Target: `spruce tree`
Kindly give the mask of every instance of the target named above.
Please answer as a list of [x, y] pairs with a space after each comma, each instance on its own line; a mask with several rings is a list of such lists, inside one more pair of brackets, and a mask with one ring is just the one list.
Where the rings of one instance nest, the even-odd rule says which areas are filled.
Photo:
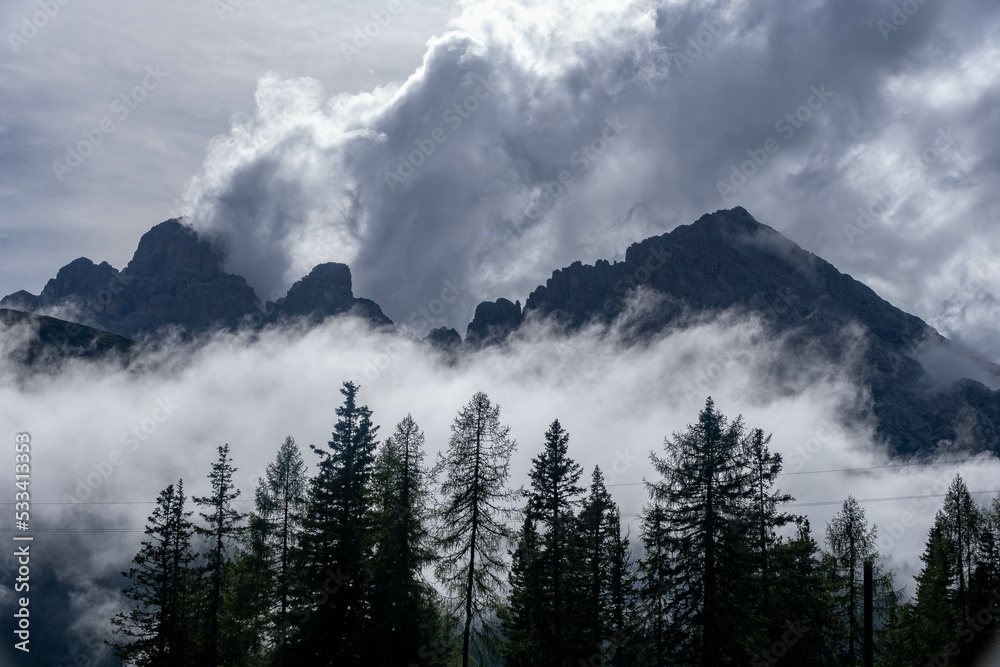
[[499, 606], [507, 566], [501, 552], [503, 544], [511, 536], [506, 522], [514, 512], [510, 506], [516, 494], [507, 487], [510, 458], [517, 444], [509, 438], [509, 427], [500, 423], [500, 406], [492, 404], [486, 393], [478, 392], [455, 418], [447, 451], [440, 456], [435, 470], [442, 479], [441, 496], [436, 514], [439, 522], [436, 542], [439, 553], [436, 571], [462, 624], [462, 667], [468, 667], [472, 648], [482, 651], [493, 637], [487, 619]]
[[357, 403], [359, 387], [351, 382], [345, 382], [340, 390], [345, 401], [336, 409], [337, 421], [327, 448], [310, 447], [319, 457], [318, 472], [310, 484], [307, 510], [297, 553], [300, 570], [301, 599], [306, 600], [293, 610], [293, 618], [302, 619], [301, 632], [284, 645], [282, 654], [288, 656], [288, 664], [333, 665], [340, 667], [367, 664], [364, 639], [368, 610], [366, 573], [372, 548], [371, 530], [373, 523], [373, 482], [377, 427], [372, 422], [370, 408]]
[[[839, 622], [834, 583], [835, 565], [833, 558], [823, 553], [812, 535], [811, 526], [806, 518], [797, 517], [795, 534], [775, 544], [769, 559], [773, 576], [769, 586], [774, 608], [767, 613], [770, 621], [767, 637], [756, 640], [751, 649], [751, 665], [771, 664], [780, 657], [786, 664], [808, 666], [833, 665], [839, 663]], [[774, 643], [780, 639], [785, 656], [777, 656], [773, 650]]]
[[108, 642], [123, 665], [167, 667], [186, 667], [192, 661], [194, 645], [189, 636], [195, 620], [192, 598], [194, 593], [192, 563], [195, 558], [191, 545], [193, 529], [190, 520], [191, 512], [184, 509], [185, 501], [182, 480], [170, 485], [159, 494], [156, 507], [149, 517], [140, 549], [134, 558], [132, 567], [122, 574], [130, 581], [122, 594], [135, 604], [129, 609], [118, 613], [112, 620], [113, 633], [122, 639]]
[[637, 590], [639, 601], [639, 617], [642, 629], [643, 641], [642, 663], [651, 667], [664, 667], [678, 663], [674, 658], [676, 646], [680, 639], [673, 631], [672, 615], [671, 611], [674, 601], [672, 596], [673, 584], [673, 556], [670, 551], [667, 526], [668, 520], [667, 513], [661, 504], [654, 502], [643, 508], [641, 538], [644, 556], [638, 561]]
[[501, 654], [507, 667], [532, 667], [539, 664], [544, 639], [540, 633], [541, 626], [539, 613], [544, 601], [540, 599], [541, 575], [540, 544], [533, 513], [525, 511], [522, 527], [518, 533], [516, 548], [511, 553], [511, 565], [508, 577], [509, 593], [507, 602], [498, 612], [504, 638]]
[[207, 547], [202, 573], [206, 586], [203, 602], [205, 623], [199, 663], [208, 667], [218, 666], [220, 659], [220, 643], [225, 640], [220, 636], [220, 626], [223, 595], [226, 590], [232, 544], [239, 534], [243, 516], [231, 504], [241, 493], [233, 484], [233, 474], [236, 469], [232, 467], [228, 443], [217, 448], [219, 458], [213, 465], [209, 478], [211, 485], [211, 495], [193, 498], [196, 504], [206, 508], [200, 515], [206, 526], [196, 526], [195, 531], [206, 539]]
[[676, 557], [672, 570], [672, 621], [682, 637], [685, 660], [692, 664], [715, 667], [739, 659], [733, 628], [721, 626], [723, 616], [732, 611], [726, 599], [741, 570], [737, 567], [744, 549], [740, 533], [732, 528], [745, 523], [747, 498], [750, 481], [743, 453], [743, 425], [740, 416], [731, 422], [716, 409], [709, 397], [697, 423], [665, 440], [665, 457], [650, 454], [654, 467], [663, 479], [658, 483], [647, 483], [655, 499], [664, 503], [667, 550]]
[[628, 532], [622, 530], [620, 509], [614, 505], [609, 521], [609, 534], [610, 560], [608, 590], [609, 607], [606, 622], [606, 627], [610, 643], [607, 652], [610, 658], [610, 664], [616, 667], [637, 664], [639, 654], [637, 645], [640, 640], [638, 633], [636, 579]]
[[956, 591], [951, 588], [956, 576], [957, 568], [946, 534], [943, 517], [939, 514], [929, 532], [924, 552], [921, 557], [924, 567], [916, 577], [915, 614], [915, 642], [922, 657], [928, 657], [944, 652], [948, 643], [954, 639], [954, 628], [959, 619]]
[[434, 560], [428, 533], [430, 481], [429, 473], [424, 467], [424, 436], [410, 414], [396, 426], [394, 434], [381, 447], [375, 466], [375, 517], [373, 531], [376, 548], [371, 563], [372, 596], [374, 613], [369, 631], [370, 659], [374, 664], [405, 667], [420, 661], [419, 651], [432, 637], [438, 622], [433, 589], [423, 580], [422, 570]]
[[555, 419], [546, 431], [542, 452], [533, 459], [530, 473], [531, 489], [528, 495], [528, 512], [534, 516], [539, 532], [542, 548], [539, 556], [543, 575], [539, 597], [548, 601], [543, 611], [538, 609], [540, 628], [552, 632], [543, 650], [547, 662], [554, 667], [570, 662], [571, 656], [566, 637], [565, 619], [567, 612], [566, 598], [570, 583], [567, 565], [575, 510], [583, 490], [578, 484], [583, 469], [568, 456], [569, 435], [562, 427], [559, 421]]
[[598, 466], [592, 473], [589, 493], [584, 499], [577, 523], [574, 557], [577, 562], [579, 592], [576, 596], [578, 610], [576, 622], [579, 627], [576, 643], [577, 659], [592, 655], [597, 648], [602, 648], [614, 638], [613, 590], [615, 567], [619, 567], [621, 594], [627, 597], [628, 573], [620, 570], [624, 564], [615, 560], [627, 555], [620, 551], [620, 522], [618, 509], [605, 486], [603, 474]]

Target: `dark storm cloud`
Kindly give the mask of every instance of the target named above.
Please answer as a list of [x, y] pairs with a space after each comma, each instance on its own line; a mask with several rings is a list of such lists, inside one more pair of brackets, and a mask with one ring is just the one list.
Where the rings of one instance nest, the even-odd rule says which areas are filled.
[[[445, 280], [457, 278], [471, 287], [447, 315], [450, 324], [463, 326], [477, 300], [523, 297], [553, 269], [577, 259], [618, 258], [630, 241], [692, 221], [705, 212], [742, 203], [763, 221], [877, 289], [889, 299], [996, 357], [1000, 347], [987, 339], [982, 326], [995, 314], [996, 267], [976, 252], [996, 247], [998, 233], [982, 222], [996, 217], [997, 132], [997, 10], [985, 3], [899, 3], [839, 2], [790, 2], [636, 3], [603, 10], [589, 4], [551, 1], [527, 9], [516, 3], [465, 3], [448, 33], [429, 42], [423, 64], [403, 85], [323, 100], [311, 82], [264, 78], [257, 98], [295, 98], [307, 87], [311, 100], [286, 131], [310, 129], [315, 140], [296, 142], [278, 158], [246, 137], [265, 130], [275, 105], [259, 107], [256, 117], [227, 136], [225, 150], [211, 152], [205, 168], [215, 181], [210, 196], [197, 178], [189, 193], [196, 225], [205, 230], [229, 230], [235, 266], [258, 266], [257, 291], [281, 290], [316, 263], [310, 239], [354, 269], [357, 291], [380, 302], [396, 320], [435, 297]], [[275, 174], [270, 180], [246, 179], [247, 173]], [[601, 134], [610, 124], [618, 128], [613, 141]], [[246, 214], [263, 197], [265, 212]]]

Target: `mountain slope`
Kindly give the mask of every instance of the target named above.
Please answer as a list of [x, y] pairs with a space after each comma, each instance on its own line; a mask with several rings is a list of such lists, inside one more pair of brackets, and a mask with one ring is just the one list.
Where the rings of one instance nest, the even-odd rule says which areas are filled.
[[[37, 367], [71, 358], [96, 359], [116, 355], [126, 360], [135, 349], [133, 341], [105, 331], [51, 317], [13, 310], [0, 308], [0, 325], [5, 333], [4, 357], [28, 367]], [[10, 340], [20, 327], [22, 336], [16, 340]]]
[[[488, 303], [480, 304], [466, 338], [479, 339], [485, 330], [493, 341], [501, 340], [535, 317], [551, 318], [570, 329], [595, 321], [608, 322], [623, 314], [632, 293], [639, 287], [656, 299], [656, 306], [630, 319], [631, 330], [639, 335], [652, 335], [666, 327], [683, 323], [686, 316], [736, 309], [759, 316], [774, 335], [786, 336], [790, 361], [802, 352], [820, 350], [833, 363], [850, 364], [858, 380], [871, 388], [873, 410], [881, 433], [897, 453], [926, 452], [946, 446], [1000, 451], [1000, 394], [973, 379], [942, 385], [920, 362], [933, 349], [978, 369], [979, 378], [996, 383], [1000, 378], [1000, 368], [948, 341], [920, 319], [891, 305], [869, 288], [755, 219], [740, 207], [705, 215], [694, 223], [629, 246], [624, 262], [597, 261], [593, 266], [577, 262], [553, 273], [551, 278], [528, 295], [523, 311]], [[854, 336], [844, 335], [860, 325], [864, 346], [858, 361]]]

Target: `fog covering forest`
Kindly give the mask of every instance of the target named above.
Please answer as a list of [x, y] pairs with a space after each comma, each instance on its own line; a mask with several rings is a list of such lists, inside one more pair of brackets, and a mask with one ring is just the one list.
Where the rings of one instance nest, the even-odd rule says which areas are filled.
[[319, 459], [315, 476], [308, 476], [302, 453], [291, 436], [285, 439], [254, 492], [252, 511], [240, 512], [230, 445], [220, 446], [209, 476], [211, 493], [189, 499], [182, 479], [160, 491], [123, 593], [135, 605], [115, 615], [112, 645], [124, 664], [147, 665], [652, 665], [860, 665], [863, 653], [862, 568], [873, 562], [875, 589], [875, 665], [973, 664], [1000, 641], [1000, 494], [985, 508], [974, 500], [961, 476], [954, 477], [928, 535], [913, 598], [906, 601], [895, 574], [883, 566], [876, 529], [852, 495], [818, 535], [806, 517], [783, 510], [791, 498], [777, 487], [783, 457], [770, 449], [771, 435], [718, 411], [710, 397], [689, 426], [669, 436], [650, 460], [656, 473], [645, 481], [651, 499], [642, 509], [636, 549], [598, 466], [587, 472], [573, 459], [570, 435], [556, 418], [532, 448], [529, 487], [510, 487], [510, 459], [517, 448], [498, 406], [484, 392], [476, 392], [453, 419], [448, 447], [434, 460], [427, 460], [424, 433], [409, 414], [383, 439], [357, 384], [345, 381], [330, 443], [310, 448]]
[[[883, 572], [893, 572], [900, 603], [915, 599], [925, 543], [952, 480], [960, 473], [985, 514], [995, 490], [996, 462], [989, 456], [949, 452], [914, 461], [889, 458], [873, 435], [873, 424], [840, 420], [839, 406], [865, 400], [865, 394], [846, 373], [815, 356], [797, 356], [780, 377], [769, 370], [775, 358], [793, 359], [781, 340], [765, 335], [758, 321], [735, 312], [688, 319], [644, 345], [623, 345], [617, 323], [564, 335], [536, 322], [503, 345], [454, 358], [405, 337], [377, 332], [353, 318], [334, 318], [318, 326], [216, 334], [191, 343], [161, 341], [130, 363], [68, 361], [24, 375], [10, 362], [1, 366], [0, 407], [4, 420], [32, 432], [34, 518], [40, 527], [32, 582], [34, 627], [46, 641], [33, 647], [32, 659], [50, 665], [116, 665], [106, 640], [123, 645], [134, 639], [113, 632], [112, 618], [138, 603], [122, 594], [133, 583], [122, 575], [142, 547], [162, 490], [183, 480], [184, 508], [193, 524], [210, 530], [212, 509], [193, 500], [216, 495], [209, 474], [219, 461], [217, 447], [229, 443], [233, 487], [242, 493], [230, 502], [242, 529], [224, 536], [219, 583], [218, 650], [231, 650], [232, 609], [239, 576], [234, 568], [251, 545], [258, 485], [288, 434], [298, 441], [306, 468], [306, 499], [326, 457], [311, 453], [310, 443], [326, 453], [345, 398], [337, 391], [348, 377], [361, 387], [358, 403], [372, 407], [374, 458], [408, 412], [425, 435], [423, 468], [429, 472], [450, 448], [453, 418], [479, 390], [504, 407], [499, 423], [510, 427], [509, 438], [517, 441], [502, 490], [531, 492], [534, 460], [544, 452], [545, 435], [556, 418], [571, 437], [565, 454], [584, 469], [568, 495], [574, 516], [580, 516], [597, 466], [620, 513], [621, 541], [628, 549], [634, 597], [630, 609], [642, 619], [640, 563], [647, 559], [644, 516], [653, 500], [643, 480], [662, 486], [666, 479], [649, 455], [671, 460], [662, 443], [696, 424], [709, 394], [731, 423], [742, 412], [745, 438], [758, 428], [773, 436], [767, 447], [784, 458], [771, 492], [795, 496], [776, 511], [807, 516], [816, 547], [827, 552], [826, 529], [853, 493], [876, 535]], [[446, 551], [438, 541], [444, 470], [428, 483], [424, 546], [432, 557], [419, 567], [421, 599], [443, 635], [434, 656], [421, 639], [416, 665], [445, 657], [451, 644], [459, 661], [465, 622], [439, 567]], [[492, 628], [494, 641], [518, 636], [504, 631], [502, 609], [518, 588], [516, 560], [529, 497], [517, 494], [494, 501], [505, 532], [495, 550], [503, 564], [494, 572], [498, 598], [483, 602], [469, 638], [472, 657], [501, 656], [502, 647], [478, 631]], [[301, 622], [301, 600], [320, 601], [328, 574], [294, 566], [298, 584], [285, 612]], [[212, 535], [192, 533], [189, 575], [206, 577]], [[785, 637], [745, 623], [748, 635], [739, 640], [752, 659]], [[197, 622], [186, 627], [190, 647], [202, 647], [207, 584], [196, 585]], [[576, 546], [564, 552], [567, 610], [580, 592]], [[567, 661], [578, 647], [581, 620], [566, 612], [563, 630]], [[378, 500], [377, 467], [373, 461], [364, 521], [375, 521]], [[794, 541], [801, 527], [793, 521], [774, 526], [773, 543]], [[1, 339], [7, 353], [31, 332], [10, 327]], [[257, 649], [269, 654], [277, 639], [273, 615]], [[359, 559], [373, 566], [374, 528]], [[546, 524], [535, 521], [539, 553], [546, 552]], [[656, 646], [647, 638], [628, 642], [633, 651]], [[604, 660], [592, 642], [583, 658]], [[843, 639], [843, 615], [829, 632]], [[8, 573], [17, 563], [7, 555], [0, 564]], [[368, 611], [353, 620], [368, 629]], [[303, 633], [308, 624], [295, 624], [288, 632]], [[4, 587], [3, 600], [9, 605], [14, 592]], [[680, 647], [665, 633], [663, 646]], [[307, 542], [301, 525], [297, 550]], [[644, 308], [638, 297], [629, 312]]]

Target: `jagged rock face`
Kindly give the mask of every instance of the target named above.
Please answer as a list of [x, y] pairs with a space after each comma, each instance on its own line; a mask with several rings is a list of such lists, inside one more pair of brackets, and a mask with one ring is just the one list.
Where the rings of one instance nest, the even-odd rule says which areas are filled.
[[[572, 329], [593, 321], [606, 323], [622, 315], [636, 289], [647, 290], [656, 305], [630, 317], [625, 335], [651, 335], [681, 321], [685, 313], [697, 315], [736, 308], [758, 316], [775, 335], [785, 335], [790, 355], [776, 364], [775, 372], [794, 371], [795, 353], [818, 348], [834, 364], [850, 364], [859, 381], [871, 388], [873, 408], [881, 432], [892, 449], [901, 453], [931, 451], [944, 440], [967, 448], [1000, 451], [999, 393], [968, 379], [936, 395], [925, 392], [926, 372], [914, 356], [920, 344], [944, 340], [923, 321], [892, 306], [862, 284], [755, 219], [741, 207], [704, 216], [696, 222], [629, 246], [624, 262], [597, 261], [593, 266], [577, 262], [553, 273], [551, 278], [529, 295], [522, 314], [485, 302], [478, 307], [467, 337], [481, 343], [502, 341], [524, 320], [546, 316]], [[851, 337], [840, 334], [859, 323], [863, 328], [864, 349], [859, 361], [854, 354]], [[503, 335], [483, 336], [494, 327]]]
[[272, 320], [299, 317], [306, 317], [314, 321], [331, 316], [349, 312], [361, 316], [375, 324], [388, 326], [393, 323], [382, 313], [380, 306], [369, 300], [354, 298], [352, 290], [352, 276], [348, 266], [340, 263], [325, 263], [316, 266], [309, 274], [292, 285], [285, 296], [273, 304]]
[[466, 336], [466, 342], [473, 346], [478, 346], [499, 343], [506, 339], [510, 333], [517, 329], [522, 323], [522, 314], [520, 302], [512, 303], [508, 299], [501, 298], [493, 302], [481, 302], [476, 309], [473, 322], [469, 324]]
[[458, 331], [453, 328], [440, 327], [430, 331], [424, 340], [437, 348], [447, 350], [457, 350], [462, 342], [462, 338]]
[[304, 316], [319, 320], [327, 316], [351, 312], [381, 325], [392, 324], [372, 301], [352, 297], [350, 270], [343, 264], [323, 264], [294, 286], [284, 298], [269, 308], [259, 302], [253, 290], [243, 277], [225, 273], [220, 253], [179, 220], [173, 219], [156, 225], [142, 236], [130, 263], [120, 272], [105, 262], [97, 266], [90, 259], [80, 258], [63, 267], [38, 296], [22, 291], [4, 298], [0, 303], [5, 307], [32, 312], [54, 310], [81, 323], [129, 337], [155, 333], [164, 327], [177, 326], [187, 333], [197, 333], [218, 328], [233, 328], [243, 324], [260, 325], [277, 319]]

